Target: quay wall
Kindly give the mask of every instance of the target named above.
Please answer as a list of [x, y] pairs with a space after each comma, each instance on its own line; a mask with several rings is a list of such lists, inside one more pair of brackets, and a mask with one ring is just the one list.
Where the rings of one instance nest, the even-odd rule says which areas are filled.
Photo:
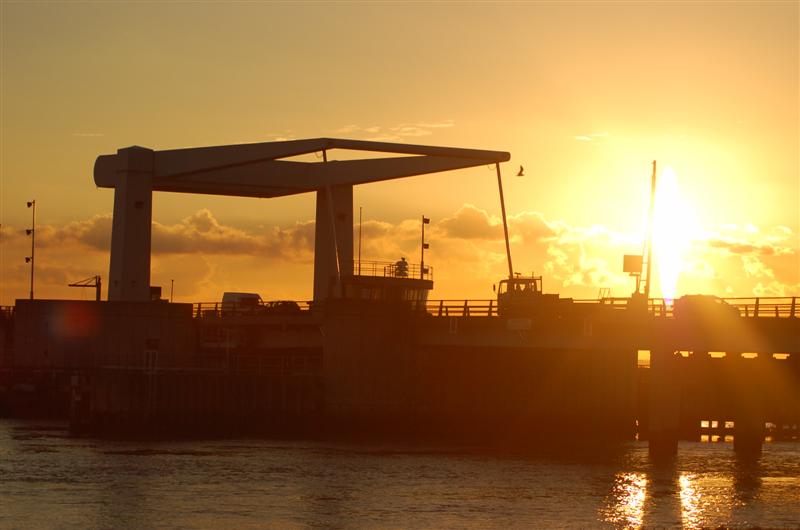
[[508, 340], [498, 340], [495, 346], [477, 341], [450, 339], [458, 333], [449, 319], [433, 319], [419, 315], [356, 310], [352, 313], [326, 317], [324, 369], [326, 415], [333, 424], [341, 426], [358, 426], [388, 432], [410, 432], [437, 429], [468, 437], [501, 439], [520, 438], [531, 440], [555, 436], [599, 438], [634, 439], [636, 424], [636, 350], [626, 350], [543, 347], [519, 341], [519, 331], [506, 327], [506, 320], [498, 317], [474, 319], [482, 321], [485, 337], [493, 333]]
[[[678, 440], [718, 439], [753, 446], [765, 438], [797, 440], [800, 421], [800, 348], [798, 318], [742, 318], [732, 334], [664, 318], [648, 319], [622, 311], [581, 309], [573, 314], [518, 316], [435, 316], [409, 310], [400, 304], [332, 302], [322, 311], [304, 311], [293, 314], [197, 314], [186, 304], [20, 300], [11, 320], [5, 312], [3, 349], [0, 356], [0, 413], [71, 416], [77, 429], [177, 432], [246, 430], [276, 432], [430, 434], [493, 440], [648, 438], [672, 451]], [[639, 348], [649, 348], [657, 360], [651, 368], [636, 368]], [[737, 344], [755, 351], [728, 350], [723, 358], [708, 352]], [[746, 342], [730, 342], [736, 334], [749, 336]]]

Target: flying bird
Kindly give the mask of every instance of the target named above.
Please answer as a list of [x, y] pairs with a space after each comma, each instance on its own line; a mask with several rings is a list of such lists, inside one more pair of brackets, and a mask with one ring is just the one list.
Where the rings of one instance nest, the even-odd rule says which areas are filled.
[[520, 165], [518, 173], [515, 175], [518, 177], [520, 177], [524, 176], [524, 169], [522, 165]]

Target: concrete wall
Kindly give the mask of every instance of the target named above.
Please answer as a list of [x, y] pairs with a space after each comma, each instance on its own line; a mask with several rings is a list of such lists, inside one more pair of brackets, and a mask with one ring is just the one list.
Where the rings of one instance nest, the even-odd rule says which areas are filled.
[[159, 365], [169, 364], [170, 360], [191, 357], [195, 351], [195, 334], [189, 304], [170, 304], [162, 302], [110, 302], [47, 300], [17, 300], [15, 312], [15, 345], [12, 367], [19, 368], [63, 369], [114, 364], [126, 364], [139, 365], [145, 362], [145, 350], [158, 351]]
[[324, 376], [326, 412], [333, 421], [345, 425], [351, 422], [382, 423], [390, 427], [446, 427], [450, 432], [465, 431], [480, 434], [481, 429], [534, 435], [549, 433], [580, 433], [592, 436], [632, 438], [635, 432], [637, 371], [636, 351], [585, 350], [426, 344], [416, 332], [420, 326], [411, 317], [388, 313], [328, 317], [325, 322]]

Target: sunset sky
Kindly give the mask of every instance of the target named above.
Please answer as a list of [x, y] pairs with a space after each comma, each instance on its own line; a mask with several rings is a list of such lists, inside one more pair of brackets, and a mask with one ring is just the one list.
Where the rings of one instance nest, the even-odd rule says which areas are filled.
[[[590, 298], [606, 287], [615, 296], [629, 296], [634, 282], [622, 272], [622, 255], [641, 252], [652, 161], [657, 159], [665, 192], [659, 198], [656, 251], [677, 282], [675, 294], [700, 293], [734, 296], [800, 296], [800, 2], [392, 4], [150, 3], [1, 3], [0, 305], [28, 296], [29, 214], [25, 201], [37, 199], [36, 298], [91, 298], [89, 291], [67, 288], [67, 283], [98, 274], [107, 279], [113, 190], [95, 188], [91, 172], [96, 157], [133, 144], [159, 149], [321, 137], [339, 137], [510, 151], [512, 159], [503, 169], [515, 270], [544, 276], [545, 291]], [[310, 299], [312, 290], [314, 195], [261, 200], [158, 193], [154, 199], [152, 283], [168, 289], [174, 278], [176, 301], [216, 301], [223, 291], [257, 291], [266, 299]], [[493, 168], [477, 168], [356, 187], [354, 208], [363, 207], [364, 260], [418, 259], [420, 215], [431, 217], [428, 261], [435, 269], [433, 298], [492, 298], [492, 284], [507, 274], [497, 185]], [[653, 295], [673, 292], [657, 271]], [[526, 176], [514, 177], [520, 164]]]

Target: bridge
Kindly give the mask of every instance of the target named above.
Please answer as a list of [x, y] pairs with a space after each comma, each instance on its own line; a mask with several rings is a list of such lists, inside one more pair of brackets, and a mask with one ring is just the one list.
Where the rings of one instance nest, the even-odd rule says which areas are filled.
[[[313, 322], [326, 332], [319, 337], [328, 365], [360, 366], [361, 374], [372, 374], [362, 384], [373, 390], [367, 392], [345, 372], [327, 371], [328, 402], [351, 408], [357, 402], [388, 403], [387, 410], [410, 410], [421, 401], [441, 415], [456, 414], [453, 410], [470, 411], [470, 425], [480, 420], [482, 403], [495, 413], [512, 403], [529, 403], [504, 418], [504, 422], [549, 427], [561, 433], [577, 433], [631, 430], [631, 418], [636, 418], [638, 436], [649, 438], [654, 455], [674, 455], [679, 439], [733, 439], [737, 451], [757, 452], [764, 438], [798, 439], [800, 420], [800, 325], [796, 297], [724, 298], [733, 311], [716, 321], [698, 316], [680, 316], [668, 300], [651, 299], [645, 308], [632, 308], [628, 299], [571, 300], [562, 311], [499, 316], [496, 300], [431, 300], [405, 303], [406, 314], [388, 311], [382, 318], [375, 306], [359, 301], [342, 301], [333, 314]], [[223, 314], [219, 303], [194, 304], [193, 316], [201, 327], [236, 326], [238, 322], [257, 336], [263, 318], [278, 318], [266, 303], [263, 312], [249, 308], [240, 314]], [[302, 315], [314, 320], [313, 304], [300, 303], [293, 321]], [[416, 391], [397, 402], [397, 379]], [[649, 356], [648, 366], [637, 370], [637, 354]], [[427, 395], [428, 388], [440, 389], [440, 394]], [[606, 407], [592, 407], [591, 403], [604, 403]]]
[[[267, 198], [314, 192], [316, 196], [314, 267], [314, 299], [320, 302], [341, 289], [341, 279], [353, 275], [353, 186], [363, 184], [491, 164], [496, 165], [499, 185], [499, 164], [510, 159], [508, 152], [329, 138], [311, 139], [156, 151], [137, 146], [120, 149], [116, 154], [99, 156], [95, 162], [94, 179], [97, 187], [114, 189], [114, 201], [108, 296], [111, 301], [146, 301], [151, 299], [150, 278], [152, 195], [154, 191]], [[330, 160], [328, 156], [343, 151], [350, 154], [360, 152], [389, 154], [390, 157]], [[322, 152], [322, 162], [301, 161], [299, 156]]]
[[[732, 436], [736, 450], [757, 453], [766, 436], [800, 440], [800, 323], [796, 298], [740, 298], [719, 300], [712, 306], [637, 297], [630, 299], [577, 300], [542, 294], [543, 305], [505, 307], [492, 300], [427, 300], [433, 285], [432, 267], [396, 271], [391, 263], [353, 262], [352, 187], [358, 184], [488, 164], [495, 164], [503, 210], [499, 164], [510, 158], [503, 152], [321, 138], [317, 139], [159, 151], [134, 146], [96, 159], [95, 184], [115, 189], [108, 301], [18, 300], [13, 310], [0, 309], [0, 396], [10, 410], [41, 407], [69, 415], [75, 428], [179, 429], [225, 429], [257, 426], [283, 432], [297, 428], [354, 433], [435, 432], [458, 439], [478, 436], [496, 441], [574, 438], [628, 439], [647, 436], [654, 457], [675, 455], [678, 440]], [[150, 291], [150, 232], [153, 191], [272, 197], [309, 192], [317, 193], [313, 301], [281, 300], [246, 306], [222, 303], [184, 304], [153, 300]], [[329, 161], [327, 153], [336, 149], [388, 153], [391, 157]], [[300, 162], [295, 157], [321, 151], [322, 162]], [[637, 368], [637, 358], [649, 353], [649, 368]], [[514, 278], [508, 251], [509, 283]]]

